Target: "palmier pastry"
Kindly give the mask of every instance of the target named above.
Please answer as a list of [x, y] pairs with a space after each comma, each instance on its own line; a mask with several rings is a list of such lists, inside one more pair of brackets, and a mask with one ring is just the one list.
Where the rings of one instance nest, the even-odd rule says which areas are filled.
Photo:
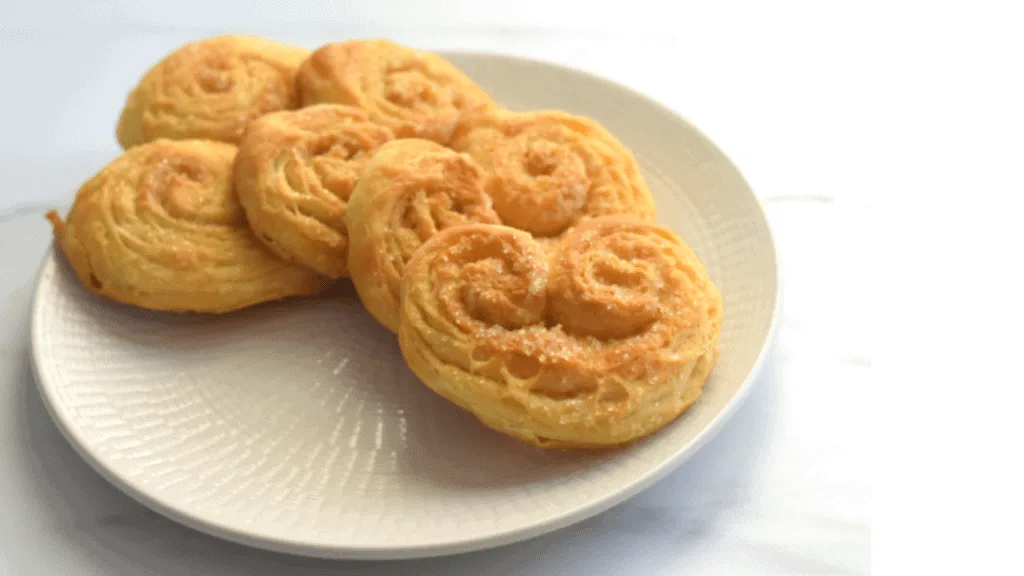
[[492, 197], [495, 208], [505, 224], [527, 231], [539, 238], [554, 238], [586, 218], [617, 214], [630, 214], [646, 220], [653, 220], [655, 213], [654, 201], [632, 153], [605, 129], [593, 120], [559, 111], [516, 112], [501, 111], [493, 114], [480, 114], [460, 128], [452, 146], [473, 156], [487, 173], [486, 189]]
[[294, 82], [295, 72], [308, 55], [308, 50], [255, 37], [241, 36], [219, 36], [184, 45], [171, 53], [147, 71], [128, 96], [117, 127], [117, 139], [125, 149], [159, 138], [180, 139], [207, 139], [237, 144], [248, 121], [270, 112], [298, 107], [299, 101]]
[[439, 55], [414, 49], [383, 39], [368, 39], [329, 44], [317, 49], [300, 68], [297, 81], [303, 105], [318, 103], [335, 103], [359, 107], [367, 111], [372, 121], [387, 126], [400, 138], [423, 138], [447, 145], [456, 126], [467, 112], [496, 109], [497, 104], [466, 75]]
[[652, 434], [679, 416], [697, 400], [717, 358], [723, 300], [696, 256], [677, 235], [658, 225], [630, 216], [608, 216], [587, 220], [564, 235], [550, 258], [528, 233], [504, 226], [468, 225], [446, 229], [429, 239], [407, 263], [402, 289], [401, 351], [410, 368], [429, 388], [475, 415], [487, 426], [537, 446], [551, 448], [587, 448], [619, 445]]
[[348, 235], [345, 217], [348, 200], [365, 165], [380, 146], [393, 139], [390, 129], [369, 122], [366, 112], [356, 108], [337, 105], [323, 104], [297, 110], [271, 113], [251, 122], [240, 144], [235, 164], [235, 187], [252, 229], [277, 254], [333, 278], [347, 276]]
[[367, 166], [349, 201], [347, 216], [349, 235], [349, 267], [353, 283], [365, 307], [383, 325], [394, 332], [398, 330], [400, 285], [406, 262], [422, 243], [442, 229], [470, 223], [498, 223], [499, 219], [491, 206], [491, 201], [482, 188], [483, 174], [478, 165], [468, 156], [454, 152], [433, 142], [420, 139], [393, 140], [381, 147]]
[[120, 302], [154, 310], [210, 312], [227, 312], [262, 302], [297, 295], [315, 293], [327, 287], [328, 279], [281, 259], [266, 249], [247, 227], [244, 212], [232, 190], [232, 163], [237, 150], [234, 145], [212, 141], [160, 139], [128, 150], [97, 173], [81, 187], [65, 222], [52, 210], [47, 216], [53, 226], [56, 240], [82, 284], [94, 292]]

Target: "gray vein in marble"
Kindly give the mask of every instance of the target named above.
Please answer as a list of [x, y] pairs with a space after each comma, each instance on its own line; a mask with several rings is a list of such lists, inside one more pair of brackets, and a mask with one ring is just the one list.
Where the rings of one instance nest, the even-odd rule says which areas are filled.
[[54, 203], [44, 202], [38, 202], [36, 203], [29, 203], [18, 205], [0, 210], [0, 225], [4, 224], [16, 218], [27, 216], [38, 215], [41, 221], [45, 218], [46, 211], [56, 207]]

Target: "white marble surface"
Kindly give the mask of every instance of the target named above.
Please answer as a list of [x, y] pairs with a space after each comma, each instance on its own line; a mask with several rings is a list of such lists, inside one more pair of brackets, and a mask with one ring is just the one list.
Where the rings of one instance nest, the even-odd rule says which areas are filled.
[[[542, 10], [548, 3], [526, 2], [532, 9], [508, 14], [464, 1], [445, 13], [404, 2], [323, 2], [300, 8], [271, 4], [239, 12], [211, 3], [180, 1], [146, 9], [113, 1], [92, 12], [71, 2], [40, 1], [15, 5], [0, 18], [0, 66], [5, 78], [19, 78], [18, 90], [0, 90], [0, 296], [0, 495], [5, 521], [0, 521], [0, 574], [454, 574], [867, 574], [870, 568], [871, 468], [865, 431], [878, 344], [869, 338], [865, 303], [875, 291], [871, 275], [849, 273], [865, 256], [865, 233], [880, 202], [894, 210], [902, 197], [879, 198], [893, 188], [880, 183], [899, 144], [877, 134], [894, 116], [882, 90], [900, 78], [902, 67], [891, 59], [901, 41], [893, 12], [881, 19], [877, 8], [828, 10], [811, 5], [732, 12], [729, 6], [661, 14], [652, 2], [634, 2], [637, 12], [579, 11], [588, 3]], [[46, 416], [28, 368], [28, 319], [35, 272], [51, 236], [41, 213], [51, 206], [66, 210], [79, 183], [118, 153], [112, 129], [125, 92], [146, 65], [187, 39], [229, 30], [257, 33], [313, 47], [332, 38], [383, 34], [420, 47], [488, 49], [544, 58], [593, 70], [644, 91], [679, 111], [730, 154], [764, 201], [777, 237], [783, 269], [785, 314], [777, 349], [747, 402], [721, 434], [671, 476], [630, 501], [581, 524], [524, 543], [462, 556], [392, 563], [327, 562], [272, 554], [229, 544], [179, 526], [137, 504], [106, 483], [75, 454]]]

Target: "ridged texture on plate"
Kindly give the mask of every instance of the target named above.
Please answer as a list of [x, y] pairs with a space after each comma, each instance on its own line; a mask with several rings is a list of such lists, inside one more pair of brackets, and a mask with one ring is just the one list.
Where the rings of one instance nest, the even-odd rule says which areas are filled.
[[369, 122], [367, 113], [357, 108], [324, 104], [296, 110], [271, 113], [251, 122], [240, 144], [235, 166], [236, 190], [247, 215], [250, 226], [266, 245], [282, 257], [299, 263], [332, 278], [348, 276], [348, 237], [345, 216], [349, 198], [365, 166], [379, 147], [393, 139], [391, 131], [385, 127]]
[[586, 218], [617, 214], [629, 214], [651, 221], [655, 215], [654, 201], [633, 154], [606, 129], [590, 118], [553, 110], [524, 113], [505, 111], [490, 114], [480, 113], [463, 123], [452, 145], [455, 149], [470, 154], [481, 164], [488, 176], [486, 188], [493, 199], [496, 210], [505, 224], [528, 231], [538, 237], [556, 237]]
[[302, 66], [298, 74], [297, 81], [303, 104], [334, 103], [356, 106], [367, 111], [373, 121], [389, 127], [400, 138], [423, 138], [447, 145], [453, 132], [466, 113], [497, 108], [491, 97], [463, 72], [439, 55], [411, 48], [383, 39], [365, 39], [325, 45], [314, 52]]
[[296, 108], [299, 102], [294, 82], [296, 70], [309, 54], [308, 50], [255, 37], [241, 36], [219, 36], [187, 44], [173, 51], [147, 71], [129, 95], [121, 114], [117, 128], [117, 139], [124, 149], [160, 138], [183, 139], [207, 139], [237, 144], [248, 121], [273, 111]]
[[586, 447], [618, 445], [649, 435], [676, 418], [696, 401], [716, 359], [722, 315], [722, 299], [703, 266], [684, 241], [667, 229], [627, 215], [589, 219], [564, 236], [551, 260], [530, 234], [504, 226], [470, 225], [446, 229], [428, 240], [408, 263], [402, 286], [402, 320], [398, 339], [409, 367], [430, 388], [469, 411], [492, 428], [541, 447]]
[[128, 150], [97, 173], [81, 187], [65, 222], [52, 210], [49, 215], [57, 241], [82, 282], [94, 292], [124, 303], [157, 310], [211, 312], [226, 312], [279, 298], [314, 293], [327, 287], [327, 279], [297, 265], [284, 261], [262, 246], [247, 226], [243, 210], [232, 189], [232, 165], [237, 147], [225, 143], [195, 140], [158, 140]]
[[470, 223], [499, 223], [498, 219], [483, 188], [483, 175], [478, 165], [468, 156], [454, 152], [430, 141], [419, 139], [394, 140], [381, 148], [368, 165], [350, 200], [347, 218], [350, 238], [349, 263], [352, 280], [367, 310], [383, 325], [394, 332], [398, 331], [400, 286], [406, 263], [421, 244], [439, 231], [449, 227]]

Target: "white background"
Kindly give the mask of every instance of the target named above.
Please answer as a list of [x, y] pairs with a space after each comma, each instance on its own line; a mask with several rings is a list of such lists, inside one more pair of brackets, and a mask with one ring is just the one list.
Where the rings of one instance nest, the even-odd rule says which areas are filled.
[[[850, 2], [698, 3], [559, 1], [480, 2], [324, 1], [307, 3], [180, 0], [160, 3], [41, 1], [4, 3], [0, 13], [0, 437], [0, 574], [704, 574], [868, 574], [875, 535], [877, 560], [896, 574], [1020, 573], [1020, 563], [1002, 564], [1020, 545], [1020, 386], [1020, 335], [1024, 145], [1024, 41], [1015, 4]], [[109, 486], [77, 457], [48, 420], [27, 370], [27, 321], [34, 272], [51, 237], [40, 213], [52, 206], [66, 211], [79, 184], [118, 153], [113, 129], [125, 94], [145, 68], [183, 42], [223, 32], [253, 33], [314, 48], [324, 42], [360, 36], [386, 36], [418, 47], [486, 49], [552, 60], [593, 71], [639, 89], [675, 109], [709, 136], [733, 159], [762, 199], [777, 235], [785, 285], [785, 314], [777, 350], [750, 398], [724, 431], [677, 472], [631, 501], [576, 526], [529, 542], [460, 557], [384, 564], [322, 562], [259, 552], [197, 534], [149, 512]]]

